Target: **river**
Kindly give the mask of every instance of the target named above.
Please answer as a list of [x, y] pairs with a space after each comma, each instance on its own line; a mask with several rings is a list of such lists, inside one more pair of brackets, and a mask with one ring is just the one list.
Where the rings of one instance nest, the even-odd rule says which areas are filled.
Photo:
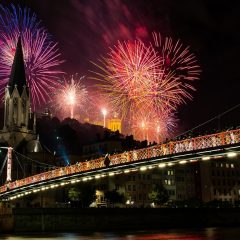
[[203, 229], [179, 229], [165, 230], [153, 231], [115, 232], [95, 232], [91, 233], [87, 232], [83, 233], [52, 233], [30, 234], [18, 234], [4, 235], [0, 235], [0, 240], [22, 240], [26, 239], [31, 240], [106, 240], [159, 240], [157, 239], [164, 240], [200, 240], [219, 240], [223, 239], [230, 240], [236, 240], [240, 239], [240, 228], [205, 228]]

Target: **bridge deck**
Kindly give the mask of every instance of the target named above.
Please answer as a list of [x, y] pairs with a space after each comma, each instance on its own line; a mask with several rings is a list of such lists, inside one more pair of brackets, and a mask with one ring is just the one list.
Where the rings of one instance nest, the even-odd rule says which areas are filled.
[[[238, 130], [233, 130], [214, 134], [185, 139], [180, 141], [171, 141], [167, 143], [157, 145], [142, 149], [125, 152], [120, 154], [116, 154], [109, 156], [110, 162], [109, 168], [119, 165], [124, 164], [129, 164], [143, 160], [156, 158], [164, 156], [168, 156], [180, 153], [185, 153], [203, 149], [209, 149], [227, 145], [232, 145], [240, 143], [240, 129], [236, 129]], [[7, 192], [7, 191], [16, 189], [32, 184], [39, 183], [55, 179], [57, 178], [85, 172], [93, 170], [101, 169], [105, 167], [104, 162], [104, 158], [100, 158], [92, 160], [78, 163], [68, 166], [59, 168], [32, 176], [23, 179], [8, 183], [0, 187], [0, 196]]]

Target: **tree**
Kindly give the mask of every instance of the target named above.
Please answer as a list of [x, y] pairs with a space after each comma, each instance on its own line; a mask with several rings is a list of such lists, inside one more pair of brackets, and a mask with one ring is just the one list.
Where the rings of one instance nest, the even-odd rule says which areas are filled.
[[104, 133], [104, 140], [108, 140], [110, 137], [110, 131], [109, 130], [105, 130]]
[[154, 203], [158, 205], [161, 205], [165, 203], [169, 200], [169, 196], [167, 191], [162, 184], [155, 184], [155, 186], [154, 186], [152, 191], [148, 194], [149, 199]]
[[116, 130], [114, 135], [114, 139], [119, 140], [120, 138], [120, 134], [119, 130]]
[[70, 200], [72, 204], [72, 206], [79, 206], [84, 208], [89, 207], [89, 206], [96, 198], [96, 192], [95, 187], [87, 183], [83, 183], [76, 187], [70, 188], [68, 192], [68, 197]]
[[115, 188], [114, 190], [110, 190], [105, 192], [104, 194], [107, 201], [114, 206], [115, 203], [123, 203], [124, 201], [124, 195], [119, 193]]
[[75, 188], [77, 187], [73, 187], [69, 189], [68, 194], [68, 195], [69, 200], [70, 198], [71, 206], [76, 207], [78, 205], [79, 201], [80, 193], [79, 189]]
[[68, 192], [68, 196], [71, 201], [78, 201], [79, 199], [80, 193], [79, 189], [78, 189], [74, 187], [73, 187], [71, 188], [70, 188]]
[[89, 183], [82, 183], [80, 186], [80, 202], [82, 207], [84, 208], [89, 207], [89, 206], [92, 202], [96, 200], [96, 190], [94, 186]]

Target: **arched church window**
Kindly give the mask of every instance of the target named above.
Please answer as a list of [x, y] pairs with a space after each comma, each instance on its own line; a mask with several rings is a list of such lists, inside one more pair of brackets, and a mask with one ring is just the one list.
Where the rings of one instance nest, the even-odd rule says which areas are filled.
[[26, 111], [26, 100], [24, 98], [22, 101], [22, 107], [24, 114]]
[[13, 98], [13, 123], [16, 124], [17, 124], [17, 120], [18, 116], [17, 117], [18, 113], [18, 108], [17, 110], [18, 106], [18, 99], [17, 98]]
[[15, 98], [13, 100], [13, 104], [15, 107], [18, 103], [18, 100], [19, 99]]
[[9, 102], [7, 99], [6, 106], [6, 113], [5, 118], [6, 124], [8, 127], [9, 123], [8, 121], [9, 113]]

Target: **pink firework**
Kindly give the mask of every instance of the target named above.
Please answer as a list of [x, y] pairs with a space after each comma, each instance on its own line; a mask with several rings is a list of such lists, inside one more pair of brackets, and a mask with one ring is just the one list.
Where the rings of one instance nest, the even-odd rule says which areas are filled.
[[[99, 64], [93, 64], [99, 68], [95, 75], [94, 79], [97, 80], [102, 93], [108, 97], [115, 109], [117, 109], [131, 126], [132, 131], [138, 135], [134, 129], [141, 129], [141, 125], [145, 133], [150, 133], [145, 138], [150, 139], [149, 135], [153, 136], [153, 130], [157, 127], [150, 127], [153, 125], [155, 126], [157, 121], [161, 123], [162, 136], [167, 136], [167, 132], [170, 132], [170, 126], [175, 127], [176, 123], [174, 115], [171, 114], [176, 111], [178, 106], [185, 103], [186, 99], [191, 99], [191, 95], [188, 89], [195, 89], [189, 82], [196, 79], [200, 71], [198, 65], [194, 65], [196, 60], [194, 56], [190, 55], [185, 48], [178, 58], [177, 55], [181, 49], [180, 47], [176, 49], [175, 57], [173, 62], [167, 62], [160, 51], [156, 51], [152, 45], [147, 46], [140, 41], [133, 42], [120, 42], [110, 50], [107, 56], [101, 60]], [[185, 67], [186, 63], [187, 73], [191, 75], [180, 75], [180, 70], [184, 73]], [[170, 64], [168, 68], [166, 64]]]
[[182, 84], [172, 71], [167, 73], [162, 59], [154, 50], [152, 46], [147, 47], [140, 41], [136, 41], [133, 43], [129, 42], [119, 43], [112, 49], [111, 48], [108, 56], [101, 61], [102, 66], [95, 64], [100, 70], [96, 75], [95, 79], [99, 81], [98, 85], [104, 94], [110, 97], [112, 103], [119, 112], [122, 112], [123, 116], [129, 116], [139, 108], [154, 109], [159, 112], [160, 111], [168, 112], [170, 108], [175, 110], [177, 106], [184, 102], [184, 99], [189, 97], [189, 96]]
[[60, 54], [56, 43], [52, 41], [50, 36], [47, 32], [41, 25], [35, 14], [29, 9], [27, 8], [14, 7], [13, 4], [11, 9], [0, 6], [0, 12], [1, 16], [0, 21], [0, 82], [1, 92], [2, 94], [8, 81], [12, 65], [18, 38], [21, 36], [27, 81], [27, 82], [31, 92], [32, 101], [34, 109], [47, 102], [51, 96], [50, 95], [53, 89], [57, 88], [59, 84], [58, 81], [63, 72], [58, 68], [62, 62]]
[[132, 130], [131, 130], [136, 139], [141, 140], [146, 140], [149, 142], [155, 142], [159, 143], [164, 141], [168, 138], [172, 136], [171, 135], [176, 128], [177, 126], [177, 120], [175, 116], [172, 112], [166, 113], [168, 112], [165, 112], [160, 115], [155, 111], [151, 109], [148, 110], [144, 109], [138, 109], [138, 111], [135, 115], [131, 122]]
[[195, 90], [195, 88], [188, 81], [198, 80], [201, 72], [201, 70], [196, 57], [190, 50], [190, 46], [186, 47], [182, 44], [180, 40], [175, 41], [170, 37], [165, 38], [159, 33], [153, 32], [153, 38], [155, 47], [162, 58], [164, 70], [167, 75], [169, 72], [174, 73], [175, 76], [181, 84], [183, 89], [185, 90], [185, 93], [188, 98], [191, 98], [191, 95], [187, 91], [188, 89]]
[[69, 117], [73, 118], [76, 117], [76, 112], [78, 113], [82, 111], [86, 102], [87, 98], [87, 91], [85, 87], [80, 81], [84, 78], [83, 77], [78, 80], [74, 80], [72, 76], [70, 81], [66, 80], [63, 81], [53, 99], [52, 106], [58, 114], [59, 113], [63, 118], [65, 117]]
[[147, 47], [140, 41], [132, 42], [119, 42], [115, 47], [111, 49], [107, 57], [101, 60], [100, 64], [95, 64], [98, 68], [99, 72], [97, 72], [95, 78], [99, 83], [98, 85], [103, 93], [111, 99], [111, 103], [116, 111], [121, 112], [124, 117], [125, 117], [141, 103], [145, 97], [151, 95], [151, 90], [155, 84], [155, 80], [162, 74], [161, 61], [151, 46]]
[[111, 103], [111, 99], [107, 96], [100, 93], [98, 89], [92, 89], [88, 91], [88, 98], [89, 100], [87, 105], [85, 108], [85, 113], [86, 119], [87, 119], [91, 122], [96, 122], [94, 123], [101, 122], [102, 120], [102, 110], [105, 109], [107, 110], [108, 114], [108, 116], [115, 112], [115, 111]]

